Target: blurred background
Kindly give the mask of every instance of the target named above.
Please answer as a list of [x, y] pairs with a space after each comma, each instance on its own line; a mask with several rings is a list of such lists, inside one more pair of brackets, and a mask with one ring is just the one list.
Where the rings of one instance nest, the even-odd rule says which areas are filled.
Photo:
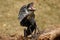
[[19, 11], [22, 6], [31, 2], [32, 2], [36, 3], [34, 4], [36, 9], [35, 14], [35, 18], [37, 25], [40, 29], [40, 30], [44, 30], [48, 31], [52, 29], [59, 28], [60, 24], [60, 0], [0, 0], [0, 35], [3, 34], [8, 35], [12, 35], [16, 34], [19, 35], [23, 35], [23, 27], [21, 26], [20, 25], [18, 18]]

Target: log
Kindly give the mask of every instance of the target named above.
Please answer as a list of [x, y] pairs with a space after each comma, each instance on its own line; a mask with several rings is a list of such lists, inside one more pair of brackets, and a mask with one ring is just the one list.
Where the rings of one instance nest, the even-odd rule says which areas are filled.
[[[39, 36], [37, 40], [60, 40], [60, 28], [53, 30], [49, 32], [44, 33]], [[17, 38], [17, 40], [24, 40], [24, 38], [23, 36], [19, 36], [21, 37]], [[30, 40], [30, 38], [28, 36], [26, 39], [25, 37], [26, 40]]]
[[41, 34], [38, 39], [39, 40], [60, 40], [60, 28], [53, 30], [49, 32]]

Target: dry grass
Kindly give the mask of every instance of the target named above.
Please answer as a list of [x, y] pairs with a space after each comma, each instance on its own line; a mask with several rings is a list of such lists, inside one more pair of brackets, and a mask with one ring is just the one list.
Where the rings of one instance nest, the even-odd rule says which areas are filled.
[[20, 7], [25, 4], [27, 4], [33, 1], [35, 4], [36, 10], [35, 15], [36, 13], [36, 21], [39, 28], [40, 26], [41, 31], [42, 30], [46, 28], [51, 28], [51, 24], [53, 28], [54, 26], [54, 29], [56, 25], [56, 28], [59, 24], [60, 26], [60, 0], [0, 0], [0, 33], [3, 34], [9, 35], [18, 34], [23, 34], [23, 28], [21, 27], [20, 26], [18, 19], [18, 15]]

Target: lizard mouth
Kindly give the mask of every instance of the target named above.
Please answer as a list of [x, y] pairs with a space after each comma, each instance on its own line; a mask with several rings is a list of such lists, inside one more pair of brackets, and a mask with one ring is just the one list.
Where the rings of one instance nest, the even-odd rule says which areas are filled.
[[33, 11], [35, 11], [35, 8], [34, 7], [30, 7], [29, 9], [28, 7], [28, 10]]

